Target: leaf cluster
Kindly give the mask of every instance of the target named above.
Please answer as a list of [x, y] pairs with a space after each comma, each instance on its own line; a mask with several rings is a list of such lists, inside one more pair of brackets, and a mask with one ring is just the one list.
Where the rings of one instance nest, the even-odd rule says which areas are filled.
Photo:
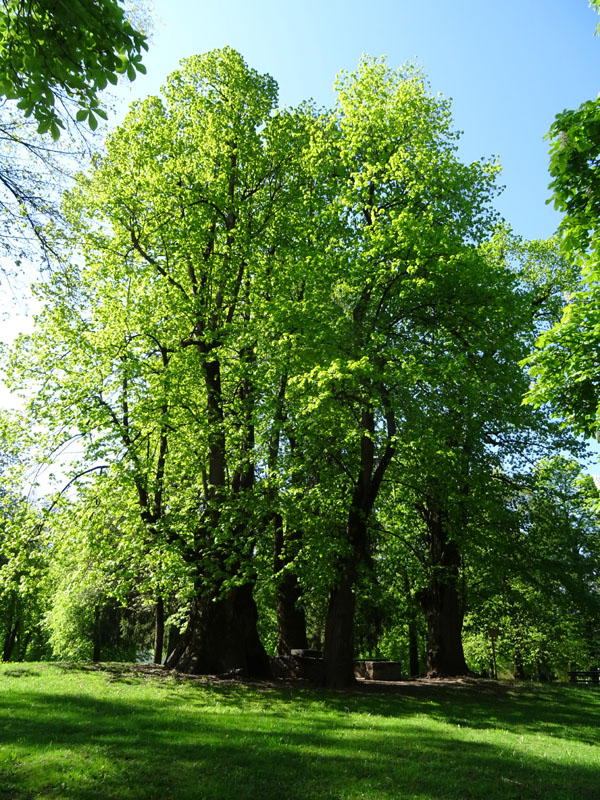
[[86, 121], [93, 131], [98, 125], [98, 117], [106, 118], [106, 112], [99, 106], [98, 93], [109, 84], [116, 84], [119, 74], [126, 74], [130, 80], [146, 69], [141, 62], [143, 51], [147, 49], [146, 38], [127, 20], [124, 9], [118, 0], [72, 0], [68, 2], [49, 0], [1, 0], [0, 9], [0, 94], [15, 102], [25, 117], [33, 117], [37, 124], [37, 133], [49, 132], [54, 140], [58, 138], [72, 107], [78, 122]]

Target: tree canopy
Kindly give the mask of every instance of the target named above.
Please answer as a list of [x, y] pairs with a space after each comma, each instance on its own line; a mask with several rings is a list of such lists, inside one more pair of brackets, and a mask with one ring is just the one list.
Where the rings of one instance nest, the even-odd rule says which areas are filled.
[[[20, 338], [7, 365], [13, 382], [31, 390], [30, 413], [54, 447], [75, 436], [80, 446], [71, 479], [81, 487], [71, 501], [63, 495], [44, 516], [57, 564], [49, 568], [46, 624], [56, 653], [74, 638], [72, 653], [116, 647], [117, 637], [105, 633], [123, 608], [151, 607], [156, 619], [155, 659], [162, 658], [165, 615], [171, 632], [166, 664], [193, 672], [270, 673], [266, 649], [277, 641], [281, 656], [312, 642], [324, 650], [323, 680], [332, 687], [352, 683], [357, 648], [377, 649], [395, 633], [410, 649], [411, 670], [443, 675], [468, 673], [462, 624], [487, 625], [498, 608], [506, 621], [507, 658], [521, 658], [509, 605], [517, 597], [534, 596], [548, 552], [540, 545], [558, 511], [542, 500], [555, 472], [574, 509], [552, 539], [561, 554], [556, 586], [572, 597], [571, 609], [594, 604], [597, 549], [581, 545], [577, 514], [594, 493], [569, 490], [577, 478], [567, 468], [534, 467], [545, 454], [574, 445], [543, 413], [521, 403], [528, 381], [520, 364], [541, 329], [556, 321], [571, 274], [555, 242], [523, 242], [502, 225], [493, 209], [498, 165], [493, 161], [461, 162], [448, 101], [432, 93], [422, 73], [410, 65], [394, 70], [382, 59], [363, 58], [355, 71], [339, 75], [335, 108], [278, 109], [276, 81], [254, 70], [230, 47], [185, 60], [158, 95], [136, 103], [89, 170], [65, 197], [66, 224], [55, 232], [63, 266], [36, 290], [44, 305], [33, 334]], [[572, 659], [589, 659], [593, 641], [578, 630]], [[402, 609], [408, 628], [400, 637], [397, 609]], [[513, 553], [523, 559], [523, 571], [509, 568]], [[595, 516], [585, 542], [596, 542]]]

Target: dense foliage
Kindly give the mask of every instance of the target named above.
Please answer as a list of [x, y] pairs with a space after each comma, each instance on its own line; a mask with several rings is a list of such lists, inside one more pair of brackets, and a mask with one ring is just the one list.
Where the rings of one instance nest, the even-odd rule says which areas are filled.
[[[562, 318], [540, 338], [537, 349], [528, 362], [535, 383], [530, 396], [532, 402], [547, 405], [558, 413], [566, 414], [579, 430], [588, 436], [597, 438], [600, 418], [600, 373], [597, 360], [600, 326], [600, 98], [584, 102], [578, 109], [565, 110], [558, 114], [549, 132], [551, 188], [555, 207], [564, 214], [560, 226], [563, 250], [569, 259], [579, 267], [579, 280], [568, 295]], [[600, 3], [591, 0], [590, 5], [600, 13]]]
[[492, 208], [498, 164], [460, 162], [448, 101], [431, 93], [421, 73], [409, 66], [392, 71], [383, 60], [363, 58], [356, 72], [340, 75], [334, 109], [277, 109], [277, 83], [249, 68], [238, 53], [227, 48], [187, 60], [168, 80], [162, 95], [137, 103], [64, 203], [68, 224], [54, 235], [63, 266], [36, 290], [45, 305], [32, 335], [21, 337], [8, 362], [11, 381], [29, 391], [31, 416], [54, 448], [73, 438], [79, 446], [70, 468], [77, 493], [58, 497], [37, 524], [47, 543], [34, 551], [49, 559], [40, 588], [42, 627], [55, 656], [100, 658], [149, 646], [148, 614], [155, 617], [154, 659], [188, 671], [270, 673], [265, 645], [283, 654], [311, 644], [324, 651], [324, 679], [331, 687], [352, 682], [355, 654], [399, 657], [412, 674], [450, 675], [492, 669], [486, 631], [495, 629], [502, 666], [523, 675], [551, 675], [598, 659], [598, 492], [571, 461], [546, 457], [575, 443], [543, 413], [521, 403], [529, 382], [520, 365], [538, 335], [558, 318], [573, 275], [554, 241], [525, 243], [500, 224]]
[[143, 50], [147, 49], [145, 37], [130, 24], [119, 0], [71, 0], [67, 3], [53, 0], [3, 0], [0, 4], [0, 96], [15, 101], [25, 117], [34, 116], [39, 134], [50, 132], [54, 140], [58, 139], [67, 119], [74, 113], [78, 121], [86, 120], [92, 129], [97, 127], [97, 115], [106, 119], [106, 112], [100, 107], [98, 93], [110, 83], [116, 84], [118, 75], [124, 73], [133, 81], [137, 72], [146, 72], [141, 60]]

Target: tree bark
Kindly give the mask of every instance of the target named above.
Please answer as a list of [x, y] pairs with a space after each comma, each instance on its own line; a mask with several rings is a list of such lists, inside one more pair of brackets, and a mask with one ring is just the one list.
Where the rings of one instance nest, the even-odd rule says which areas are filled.
[[[338, 583], [330, 590], [326, 622], [324, 650], [324, 685], [337, 689], [351, 686], [355, 683], [354, 666], [354, 624], [355, 602], [354, 588], [357, 576], [358, 565], [367, 559], [367, 535], [365, 519], [355, 502], [350, 510], [347, 524], [346, 533], [350, 546], [348, 553], [338, 566]], [[355, 500], [359, 493], [358, 488], [355, 492]]]
[[[257, 626], [258, 615], [251, 582], [234, 588], [221, 595], [215, 593], [209, 596], [202, 592], [202, 581], [199, 581], [199, 591], [192, 603], [187, 627], [175, 649], [168, 655], [165, 663], [168, 667], [192, 674], [221, 674], [235, 671], [248, 677], [265, 678], [271, 675], [270, 662], [258, 635]], [[218, 358], [208, 358], [203, 363], [204, 379], [207, 398], [206, 403], [208, 438], [208, 488], [205, 496], [211, 508], [200, 528], [198, 544], [203, 537], [210, 542], [212, 529], [218, 525], [221, 512], [220, 501], [226, 497], [237, 496], [238, 502], [243, 502], [243, 493], [251, 493], [254, 483], [254, 426], [252, 421], [253, 387], [250, 379], [247, 375], [242, 382], [238, 396], [241, 404], [244, 423], [239, 463], [228, 488], [228, 471], [223, 402], [221, 387], [221, 366]], [[198, 575], [202, 577], [206, 569], [205, 557], [198, 555], [201, 549], [194, 554]], [[253, 361], [252, 348], [245, 348], [240, 354], [241, 361], [247, 365]], [[235, 566], [227, 565], [227, 575], [233, 578], [238, 572], [239, 564], [234, 557]], [[215, 348], [202, 343], [199, 347], [201, 354], [207, 354]], [[243, 526], [238, 531], [240, 538], [248, 535]], [[221, 569], [225, 568], [224, 560], [218, 555], [217, 560]]]
[[408, 625], [409, 660], [409, 673], [410, 677], [418, 677], [420, 673], [417, 627], [415, 619], [410, 619]]
[[303, 594], [296, 574], [288, 568], [293, 558], [290, 552], [290, 546], [297, 550], [301, 537], [299, 533], [286, 537], [282, 517], [276, 512], [273, 516], [274, 536], [274, 570], [276, 585], [275, 591], [276, 597], [276, 608], [278, 631], [277, 655], [289, 655], [292, 649], [304, 649], [308, 647], [307, 640], [305, 612], [299, 603]]
[[522, 653], [520, 649], [516, 649], [514, 655], [514, 666], [513, 675], [515, 679], [520, 680], [525, 680], [525, 670]]
[[287, 571], [279, 580], [276, 593], [276, 607], [278, 630], [277, 651], [279, 655], [289, 655], [292, 649], [306, 649], [308, 646], [307, 642], [306, 621], [304, 610], [300, 607], [299, 602], [302, 596], [301, 588], [296, 575]]
[[92, 661], [96, 663], [100, 661], [101, 655], [101, 609], [99, 605], [94, 606], [94, 613], [92, 635], [92, 642], [93, 648]]
[[6, 662], [10, 660], [12, 656], [16, 641], [20, 624], [20, 619], [17, 617], [13, 624], [12, 615], [11, 616], [8, 626], [3, 645], [3, 653], [2, 660]]
[[428, 586], [419, 597], [427, 621], [427, 673], [429, 677], [446, 677], [471, 674], [464, 657], [462, 642], [463, 610], [459, 592], [460, 554], [456, 543], [447, 537], [442, 515], [435, 510], [427, 515], [428, 534], [432, 573]]
[[193, 602], [187, 629], [182, 636], [181, 642], [167, 658], [166, 666], [193, 674], [221, 674], [237, 671], [246, 677], [266, 678], [271, 676], [269, 659], [257, 633], [257, 624], [258, 615], [250, 584], [232, 589], [222, 598], [199, 597]]
[[164, 627], [165, 623], [164, 606], [164, 602], [162, 596], [158, 596], [155, 608], [155, 632], [154, 643], [153, 664], [161, 664], [164, 644]]
[[427, 643], [427, 673], [429, 677], [446, 677], [470, 674], [465, 661], [461, 638], [463, 618], [456, 587], [452, 581], [433, 579], [427, 591], [427, 598], [424, 608], [428, 628]]
[[361, 426], [363, 431], [360, 448], [360, 470], [353, 490], [346, 529], [347, 555], [341, 558], [338, 567], [339, 582], [330, 592], [326, 624], [324, 652], [324, 682], [327, 687], [340, 688], [354, 684], [354, 615], [355, 605], [354, 588], [360, 564], [371, 566], [367, 528], [367, 521], [371, 512], [384, 476], [393, 456], [394, 451], [395, 421], [391, 412], [386, 413], [388, 440], [383, 453], [377, 464], [375, 457], [375, 420], [373, 408], [368, 402], [361, 412]]
[[355, 578], [354, 571], [349, 564], [349, 569], [343, 576], [338, 584], [330, 592], [326, 622], [324, 652], [324, 683], [328, 688], [339, 689], [349, 687], [355, 683], [354, 666], [354, 621], [355, 599], [353, 588]]
[[214, 358], [204, 364], [204, 381], [207, 394], [207, 422], [209, 450], [208, 455], [208, 477], [210, 486], [222, 490], [226, 481], [226, 449], [225, 436], [223, 430], [224, 417], [223, 413], [221, 391], [221, 375], [220, 362]]

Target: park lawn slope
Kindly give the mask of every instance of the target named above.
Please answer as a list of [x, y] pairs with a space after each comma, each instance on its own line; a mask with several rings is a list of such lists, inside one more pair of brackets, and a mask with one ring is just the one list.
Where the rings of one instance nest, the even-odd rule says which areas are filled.
[[91, 668], [44, 664], [0, 665], [0, 799], [67, 798], [86, 800], [190, 799], [285, 800], [368, 798], [372, 800], [412, 800], [525, 798], [596, 800], [600, 783], [600, 689], [574, 686], [547, 686], [485, 682], [420, 682], [390, 686], [365, 686], [354, 692], [335, 693], [282, 684], [248, 685], [237, 682], [219, 682], [114, 665]]

